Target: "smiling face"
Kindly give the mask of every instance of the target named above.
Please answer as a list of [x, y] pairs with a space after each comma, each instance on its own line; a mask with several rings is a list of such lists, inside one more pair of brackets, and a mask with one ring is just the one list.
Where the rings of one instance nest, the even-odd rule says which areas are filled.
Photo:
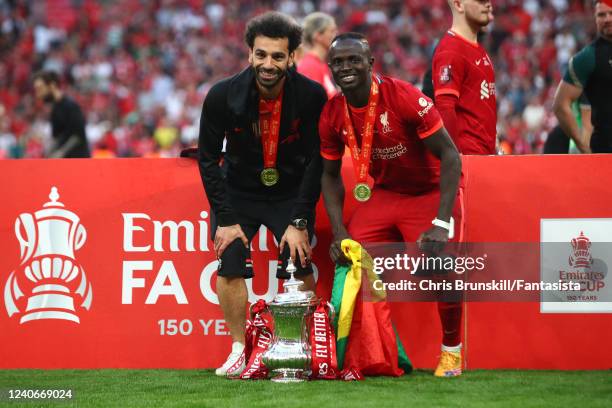
[[270, 90], [280, 83], [285, 76], [288, 69], [293, 60], [293, 53], [289, 54], [289, 40], [286, 38], [271, 38], [263, 36], [257, 36], [254, 41], [253, 47], [249, 52], [249, 61], [255, 72], [256, 80], [259, 86]]
[[329, 66], [336, 84], [345, 92], [355, 90], [368, 85], [372, 70], [373, 59], [367, 43], [363, 41], [355, 39], [341, 39], [333, 42], [328, 56]]

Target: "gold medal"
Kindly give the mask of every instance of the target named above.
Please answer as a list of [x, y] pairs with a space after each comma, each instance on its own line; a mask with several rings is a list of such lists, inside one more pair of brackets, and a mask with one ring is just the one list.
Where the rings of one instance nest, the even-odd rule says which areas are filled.
[[354, 196], [358, 201], [363, 202], [368, 201], [370, 198], [372, 194], [371, 188], [365, 183], [359, 183], [354, 187], [353, 192]]
[[278, 182], [279, 178], [279, 173], [277, 169], [275, 168], [264, 168], [260, 174], [260, 177], [261, 181], [264, 185], [269, 187], [274, 185]]

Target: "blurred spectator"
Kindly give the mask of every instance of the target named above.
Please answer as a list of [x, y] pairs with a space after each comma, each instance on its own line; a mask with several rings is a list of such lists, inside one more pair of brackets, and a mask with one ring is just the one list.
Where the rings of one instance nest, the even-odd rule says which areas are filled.
[[53, 141], [48, 154], [49, 158], [83, 158], [90, 157], [88, 142], [85, 133], [85, 119], [82, 111], [77, 103], [69, 97], [65, 95], [60, 88], [60, 80], [58, 74], [52, 71], [42, 71], [34, 76], [33, 85], [35, 94], [38, 101], [44, 103], [50, 103], [52, 106], [50, 114]]
[[[419, 85], [435, 45], [451, 22], [447, 0], [304, 0], [227, 1], [169, 0], [146, 1], [138, 0], [0, 0], [0, 103], [4, 108], [4, 119], [0, 119], [0, 157], [40, 157], [51, 141], [49, 126], [44, 125], [45, 113], [33, 103], [31, 83], [32, 73], [44, 68], [57, 70], [65, 84], [64, 91], [86, 108], [87, 136], [93, 151], [110, 131], [117, 145], [115, 154], [119, 157], [167, 155], [195, 143], [201, 104], [212, 83], [246, 66], [247, 58], [242, 37], [245, 22], [254, 15], [273, 8], [290, 13], [298, 20], [315, 11], [322, 11], [334, 17], [340, 32], [360, 31], [368, 36], [375, 59], [375, 69]], [[503, 147], [515, 154], [540, 151], [542, 142], [539, 135], [546, 134], [557, 124], [550, 109], [555, 87], [570, 56], [592, 40], [595, 34], [591, 1], [550, 0], [496, 0], [494, 4], [496, 19], [484, 43], [495, 65], [498, 103], [498, 128]], [[154, 139], [155, 132], [168, 126], [175, 130], [170, 144], [160, 135], [164, 147]]]
[[332, 16], [321, 12], [316, 12], [308, 15], [303, 22], [303, 41], [302, 46], [305, 50], [304, 54], [297, 63], [298, 68], [298, 72], [315, 81], [323, 86], [329, 98], [333, 97], [338, 92], [332, 79], [330, 70], [327, 64], [327, 54], [332, 41], [337, 34], [337, 26]]

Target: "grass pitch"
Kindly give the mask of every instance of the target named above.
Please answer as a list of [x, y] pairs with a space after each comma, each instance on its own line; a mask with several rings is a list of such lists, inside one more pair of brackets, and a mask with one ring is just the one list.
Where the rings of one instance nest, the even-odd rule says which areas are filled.
[[[398, 378], [369, 378], [362, 382], [316, 381], [299, 384], [275, 384], [268, 381], [243, 381], [218, 378], [208, 370], [0, 370], [0, 406], [63, 407], [228, 407], [318, 407], [377, 407], [559, 407], [574, 406], [607, 408], [612, 406], [612, 371], [495, 371], [479, 370], [469, 371], [459, 378], [443, 379], [434, 378], [431, 372], [418, 370], [410, 375]], [[19, 400], [8, 401], [7, 389], [68, 389], [73, 389], [73, 399], [69, 401]]]

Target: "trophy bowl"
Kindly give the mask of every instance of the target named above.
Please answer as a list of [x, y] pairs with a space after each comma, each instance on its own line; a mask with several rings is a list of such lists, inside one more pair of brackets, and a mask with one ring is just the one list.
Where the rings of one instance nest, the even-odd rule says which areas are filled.
[[278, 294], [268, 306], [274, 321], [274, 335], [272, 344], [263, 356], [263, 362], [272, 374], [271, 381], [282, 383], [301, 382], [306, 380], [310, 374], [311, 352], [308, 337], [308, 323], [310, 316], [319, 300], [313, 292], [299, 290], [303, 282], [294, 278], [295, 267], [290, 259], [287, 270], [292, 277], [283, 284], [284, 292]]

